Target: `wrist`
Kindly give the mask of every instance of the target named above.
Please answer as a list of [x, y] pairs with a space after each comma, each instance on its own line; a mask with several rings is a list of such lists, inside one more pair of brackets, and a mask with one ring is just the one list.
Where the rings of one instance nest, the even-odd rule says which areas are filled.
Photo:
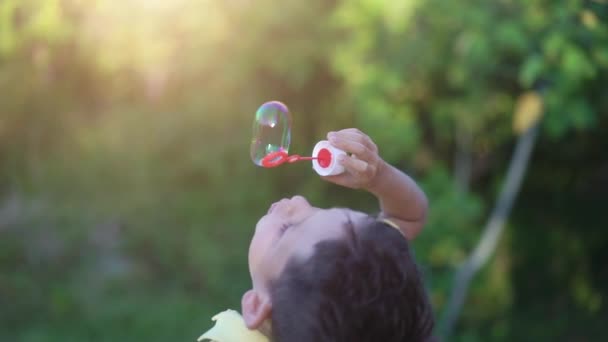
[[390, 178], [391, 178], [390, 174], [392, 171], [392, 166], [383, 160], [381, 160], [378, 164], [377, 168], [376, 173], [372, 181], [367, 185], [366, 190], [371, 193], [377, 197], [381, 197], [382, 193], [385, 192], [387, 181], [390, 183]]

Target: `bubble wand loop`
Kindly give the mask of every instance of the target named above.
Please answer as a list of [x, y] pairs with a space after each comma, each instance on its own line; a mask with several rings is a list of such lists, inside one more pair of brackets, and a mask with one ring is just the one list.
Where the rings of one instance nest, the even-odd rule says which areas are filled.
[[316, 157], [305, 157], [298, 155], [293, 155], [289, 156], [287, 152], [283, 151], [277, 151], [269, 154], [262, 158], [261, 163], [263, 167], [270, 168], [279, 166], [286, 162], [289, 163], [293, 163], [298, 161], [317, 160], [321, 163], [328, 163], [328, 161], [322, 161], [328, 158]]

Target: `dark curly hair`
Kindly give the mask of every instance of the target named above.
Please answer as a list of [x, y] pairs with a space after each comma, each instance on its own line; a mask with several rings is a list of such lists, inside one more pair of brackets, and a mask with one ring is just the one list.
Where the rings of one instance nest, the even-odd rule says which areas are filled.
[[394, 228], [383, 222], [373, 219], [356, 228], [350, 221], [346, 228], [346, 238], [319, 242], [315, 247], [313, 255], [306, 260], [294, 259], [290, 260], [281, 275], [271, 285], [271, 296], [273, 307], [271, 316], [273, 341], [281, 342], [344, 341], [422, 342], [429, 340], [434, 324], [434, 316], [418, 269], [410, 252], [408, 241]]

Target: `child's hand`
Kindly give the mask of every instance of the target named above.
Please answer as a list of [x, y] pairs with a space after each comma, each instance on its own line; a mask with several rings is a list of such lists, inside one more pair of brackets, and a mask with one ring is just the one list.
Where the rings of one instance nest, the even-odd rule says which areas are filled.
[[385, 163], [378, 155], [378, 149], [374, 142], [368, 136], [357, 129], [353, 128], [349, 128], [335, 132], [329, 132], [327, 136], [330, 143], [335, 147], [344, 151], [351, 156], [342, 155], [338, 160], [345, 168], [345, 172], [338, 175], [322, 177], [327, 181], [350, 188], [370, 190], [373, 186], [382, 170], [384, 169]]

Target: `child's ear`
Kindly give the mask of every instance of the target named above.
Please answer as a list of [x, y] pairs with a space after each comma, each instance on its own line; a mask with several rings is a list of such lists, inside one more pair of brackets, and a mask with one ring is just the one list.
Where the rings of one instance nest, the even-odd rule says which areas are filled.
[[265, 319], [269, 317], [271, 312], [271, 302], [264, 296], [262, 296], [254, 290], [249, 290], [243, 295], [241, 304], [242, 306], [242, 314], [246, 324], [249, 329], [256, 329], [263, 323]]

